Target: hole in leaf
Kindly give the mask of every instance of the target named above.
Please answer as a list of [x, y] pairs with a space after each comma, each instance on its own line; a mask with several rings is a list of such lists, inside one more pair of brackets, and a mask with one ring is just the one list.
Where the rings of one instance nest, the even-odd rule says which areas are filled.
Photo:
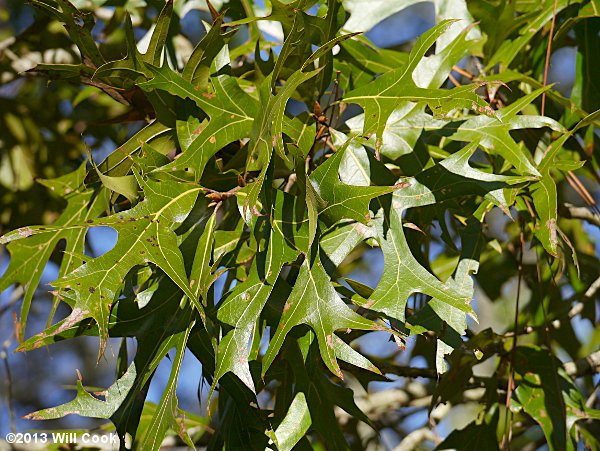
[[346, 257], [336, 270], [344, 277], [366, 285], [371, 288], [375, 289], [381, 279], [384, 269], [384, 259], [382, 250], [379, 248], [367, 248], [364, 251], [364, 246], [359, 246]]
[[103, 226], [99, 227], [94, 227], [89, 229], [86, 236], [88, 247], [86, 245], [85, 254], [96, 258], [108, 252], [114, 248], [117, 242], [118, 235], [117, 231], [110, 227]]

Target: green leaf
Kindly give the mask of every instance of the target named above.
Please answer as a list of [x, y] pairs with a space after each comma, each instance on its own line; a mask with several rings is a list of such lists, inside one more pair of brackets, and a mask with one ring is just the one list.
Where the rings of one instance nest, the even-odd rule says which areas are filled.
[[133, 164], [132, 156], [141, 148], [143, 144], [152, 140], [167, 136], [171, 129], [157, 121], [153, 121], [135, 134], [121, 146], [114, 150], [97, 168], [105, 174], [111, 176], [124, 176], [128, 174]]
[[179, 412], [176, 391], [181, 366], [190, 332], [194, 325], [192, 321], [186, 330], [178, 334], [174, 337], [176, 345], [176, 354], [173, 362], [170, 376], [157, 408], [148, 427], [148, 431], [139, 445], [144, 449], [158, 450], [161, 446], [168, 429], [170, 427], [180, 435], [187, 445], [193, 448], [194, 445], [187, 432], [183, 423], [183, 418], [179, 417]]
[[[57, 233], [36, 235], [21, 241], [13, 241], [5, 235], [0, 238], [0, 242], [9, 243], [7, 247], [11, 257], [8, 267], [0, 279], [0, 293], [17, 282], [25, 288], [21, 309], [20, 322], [20, 339], [24, 334], [29, 312], [33, 298], [48, 260], [61, 239], [67, 240], [59, 271], [59, 276], [63, 276], [81, 265], [85, 241], [85, 230], [71, 228], [72, 225], [95, 218], [102, 213], [108, 201], [105, 190], [95, 197], [93, 191], [81, 188], [86, 171], [84, 162], [76, 171], [55, 179], [39, 180], [40, 183], [67, 200], [67, 204], [61, 215], [54, 224]], [[26, 227], [19, 230], [14, 236], [16, 240], [36, 234], [33, 229]], [[52, 310], [56, 310], [56, 301]]]
[[244, 208], [246, 212], [256, 213], [259, 196], [263, 186], [274, 148], [278, 154], [284, 161], [288, 159], [284, 149], [283, 134], [283, 120], [286, 106], [289, 99], [300, 85], [316, 75], [319, 71], [315, 70], [307, 73], [300, 71], [294, 73], [274, 97], [271, 93], [271, 86], [268, 79], [264, 81], [260, 89], [260, 101], [262, 106], [256, 119], [251, 133], [248, 154], [248, 169], [260, 169], [260, 174], [250, 186], [244, 204]]
[[104, 59], [97, 46], [91, 33], [95, 20], [92, 14], [81, 11], [77, 9], [67, 0], [57, 0], [56, 2], [47, 0], [30, 0], [30, 3], [35, 7], [42, 10], [51, 15], [57, 20], [63, 23], [67, 32], [80, 51], [83, 59], [89, 65], [97, 67], [104, 63]]
[[[203, 313], [203, 307], [191, 289], [184, 270], [183, 259], [177, 245], [177, 238], [173, 230], [185, 219], [195, 201], [200, 189], [172, 182], [154, 182], [149, 180], [142, 185], [145, 199], [132, 209], [98, 220], [89, 219], [83, 222], [49, 228], [37, 227], [31, 233], [37, 236], [52, 236], [64, 230], [81, 231], [93, 226], [110, 226], [119, 232], [119, 238], [114, 248], [100, 257], [91, 260], [52, 284], [57, 287], [66, 290], [75, 301], [71, 313], [52, 334], [57, 334], [86, 318], [93, 317], [99, 327], [100, 334], [100, 357], [104, 351], [108, 334], [108, 324], [111, 306], [117, 299], [120, 287], [126, 275], [133, 266], [146, 264], [152, 262], [162, 269], [181, 289], [190, 299], [199, 312]], [[22, 237], [18, 230], [1, 238], [4, 242]], [[43, 338], [47, 334], [41, 333], [39, 339]]]
[[[143, 410], [140, 417], [140, 421], [138, 431], [138, 439], [135, 444], [142, 443], [146, 435], [153, 432], [150, 428], [152, 424], [152, 420], [158, 412], [158, 405], [148, 401], [144, 405]], [[178, 410], [180, 418], [184, 429], [189, 430], [194, 429], [196, 438], [199, 434], [209, 429], [209, 421], [207, 418], [199, 416], [187, 411]]]
[[208, 220], [198, 241], [196, 252], [194, 258], [193, 265], [190, 274], [190, 285], [195, 295], [195, 299], [202, 298], [204, 305], [207, 303], [207, 293], [214, 280], [212, 276], [212, 268], [210, 264], [213, 249], [215, 228], [216, 224], [217, 209], [215, 209]]
[[108, 419], [115, 413], [131, 389], [136, 377], [136, 368], [134, 363], [132, 363], [125, 374], [119, 379], [103, 394], [104, 400], [98, 398], [87, 392], [84, 388], [80, 378], [77, 382], [77, 395], [75, 399], [63, 405], [30, 413], [24, 417], [25, 419], [36, 420], [45, 420], [61, 418], [67, 415], [72, 414], [94, 418], [101, 418]]
[[108, 189], [127, 198], [131, 204], [135, 204], [138, 198], [138, 185], [134, 175], [116, 176], [107, 176], [100, 171], [93, 161], [90, 154], [90, 160], [102, 184]]
[[203, 92], [207, 91], [211, 65], [213, 61], [229, 39], [229, 37], [236, 31], [224, 33], [222, 28], [223, 20], [222, 14], [215, 20], [205, 36], [200, 41], [196, 46], [184, 68], [182, 75], [184, 79], [190, 82], [195, 86], [199, 86]]
[[149, 81], [139, 84], [142, 89], [147, 90], [161, 89], [181, 98], [188, 98], [194, 101], [210, 118], [208, 123], [191, 143], [181, 157], [169, 165], [162, 168], [163, 171], [190, 169], [199, 181], [209, 159], [220, 149], [232, 142], [247, 137], [252, 129], [258, 106], [256, 101], [241, 89], [234, 78], [223, 75], [211, 79], [214, 92], [202, 92], [189, 82], [165, 66], [159, 69], [149, 66], [149, 70], [153, 73], [153, 78]]
[[585, 405], [585, 401], [577, 388], [566, 373], [560, 361], [546, 350], [536, 347], [520, 347], [516, 348], [515, 369], [522, 378], [518, 383], [515, 393], [517, 399], [512, 400], [511, 409], [518, 410], [522, 409], [540, 425], [546, 438], [550, 450], [564, 449], [569, 450], [577, 448], [568, 434], [576, 421], [590, 418], [590, 413]]
[[308, 179], [321, 200], [317, 206], [320, 215], [332, 224], [343, 219], [352, 219], [358, 222], [365, 223], [370, 222], [369, 204], [371, 200], [379, 196], [392, 192], [397, 186], [368, 186], [350, 185], [342, 182], [338, 173], [345, 154], [352, 145], [352, 140], [347, 140], [345, 144], [324, 163], [319, 166]]
[[334, 332], [341, 329], [376, 330], [381, 327], [354, 312], [340, 299], [332, 285], [328, 276], [318, 258], [310, 267], [307, 259], [303, 263], [297, 280], [283, 310], [283, 314], [276, 332], [263, 359], [263, 375], [268, 370], [280, 349], [288, 333], [295, 325], [308, 324], [316, 334], [322, 359], [333, 374], [343, 379], [343, 375], [336, 360]]
[[[358, 31], [363, 32], [367, 31], [377, 24], [400, 11], [412, 5], [419, 3], [420, 0], [344, 0], [343, 3], [346, 10], [350, 13], [350, 17], [343, 28], [350, 31]], [[457, 19], [472, 23], [473, 19], [467, 8], [466, 1], [462, 0], [447, 1], [445, 0], [434, 0], [432, 3], [434, 4], [436, 13], [436, 21], [440, 22], [446, 19]], [[455, 27], [454, 34], [438, 41], [439, 49], [444, 48], [453, 38], [458, 32]], [[474, 29], [470, 34], [472, 39], [480, 37], [479, 31]], [[369, 14], [365, 15], [364, 13], [368, 8]]]
[[[257, 320], [276, 286], [276, 282], [284, 264], [294, 261], [299, 253], [295, 246], [301, 249], [306, 247], [307, 233], [304, 218], [294, 218], [294, 202], [298, 202], [290, 195], [277, 190], [277, 195], [272, 213], [272, 221], [266, 222], [263, 216], [256, 219], [261, 234], [265, 245], [254, 260], [247, 279], [236, 286], [219, 305], [217, 316], [219, 320], [234, 327], [219, 343], [213, 388], [222, 376], [230, 371], [237, 375], [251, 390], [255, 390], [248, 364], [249, 357], [248, 344]], [[283, 208], [287, 203], [289, 210]]]
[[551, 173], [551, 169], [555, 163], [555, 158], [559, 151], [569, 138], [579, 129], [584, 127], [594, 120], [595, 113], [587, 116], [583, 119], [569, 132], [564, 134], [547, 148], [540, 163], [539, 168], [543, 178], [531, 185], [532, 198], [539, 220], [535, 228], [535, 232], [536, 236], [550, 255], [557, 257], [558, 235], [560, 232], [557, 225], [558, 213], [557, 188]]
[[559, 0], [557, 1], [544, 1], [535, 12], [531, 19], [526, 21], [522, 27], [518, 30], [517, 37], [513, 39], [505, 39], [489, 61], [486, 67], [490, 68], [498, 64], [508, 67], [523, 49], [542, 28], [548, 22], [552, 19], [555, 9], [557, 14], [567, 7], [571, 2], [567, 0]]
[[355, 402], [353, 391], [349, 388], [332, 382], [330, 378], [323, 372], [318, 346], [315, 342], [315, 333], [311, 330], [296, 340], [287, 339], [283, 355], [287, 364], [291, 368], [295, 386], [295, 391], [304, 393], [308, 404], [313, 427], [322, 437], [328, 449], [345, 449], [349, 446], [341, 430], [338, 426], [335, 412], [338, 406], [355, 418], [371, 426], [370, 420], [360, 409]]
[[[463, 344], [461, 337], [466, 332], [467, 324], [465, 312], [451, 305], [436, 298], [432, 298], [426, 306], [408, 319], [408, 328], [417, 333], [422, 333], [426, 331], [436, 331], [438, 335], [436, 354], [436, 371], [441, 374], [446, 372], [447, 368], [444, 357]], [[481, 224], [472, 218], [465, 229], [461, 231], [461, 242], [462, 246], [460, 258], [453, 275], [445, 284], [453, 288], [465, 298], [474, 298], [474, 286], [472, 275], [477, 273], [479, 266], [479, 258], [483, 244], [481, 233]]]
[[476, 451], [484, 449], [492, 451], [500, 449], [496, 436], [496, 429], [484, 422], [480, 424], [474, 421], [470, 423], [462, 429], [453, 430], [444, 441], [435, 448], [436, 450], [459, 449], [467, 451]]
[[362, 135], [369, 135], [375, 133], [380, 141], [383, 134], [387, 121], [393, 111], [403, 102], [417, 102], [427, 104], [436, 115], [442, 116], [454, 109], [480, 109], [486, 112], [487, 103], [475, 93], [472, 86], [462, 86], [450, 90], [418, 87], [413, 79], [413, 73], [426, 52], [453, 22], [448, 20], [439, 24], [421, 36], [415, 44], [406, 65], [382, 75], [372, 82], [347, 93], [344, 97], [344, 101], [348, 103], [355, 103], [363, 107], [365, 111], [365, 121]]
[[[600, 74], [600, 66], [595, 56], [600, 50], [600, 46], [597, 39], [589, 38], [599, 32], [598, 19], [596, 18], [592, 20], [587, 20], [575, 27], [576, 37], [581, 44], [577, 47], [576, 71], [574, 84], [570, 98], [577, 106], [586, 111], [591, 112], [600, 109], [600, 84], [598, 81]], [[598, 9], [593, 13], [597, 16], [600, 14], [600, 4], [596, 1], [593, 2]]]
[[154, 29], [146, 52], [143, 57], [144, 61], [155, 66], [160, 65], [164, 47], [168, 37], [172, 14], [173, 12], [173, 0], [167, 0], [154, 26]]
[[275, 443], [279, 451], [289, 451], [293, 448], [309, 429], [312, 421], [304, 393], [300, 392], [294, 398], [285, 417], [274, 432]]
[[[391, 159], [396, 159], [401, 156], [412, 152], [424, 129], [444, 128], [448, 123], [446, 121], [435, 119], [426, 113], [423, 105], [410, 102], [394, 110], [388, 118], [382, 138], [383, 142], [380, 148], [381, 154]], [[440, 88], [450, 73], [452, 69], [468, 51], [473, 49], [475, 41], [467, 40], [470, 28], [466, 28], [446, 47], [441, 50], [437, 48], [437, 54], [422, 58], [412, 75], [417, 86], [424, 88]], [[364, 113], [350, 119], [347, 123], [351, 130], [353, 135], [361, 134], [364, 127]], [[447, 36], [451, 32], [447, 30], [440, 37]]]
[[391, 202], [385, 198], [377, 200], [377, 213], [373, 222], [377, 239], [383, 252], [385, 263], [384, 271], [379, 283], [365, 307], [381, 312], [404, 322], [406, 301], [411, 294], [421, 292], [466, 313], [474, 313], [470, 303], [472, 295], [461, 290], [452, 283], [444, 284], [432, 274], [420, 265], [410, 251], [402, 226], [402, 212], [409, 208], [434, 204], [457, 196], [478, 194], [484, 196], [488, 196], [498, 205], [508, 209], [501, 188], [528, 180], [528, 177], [502, 176], [485, 173], [469, 167], [468, 160], [477, 146], [470, 145], [436, 165], [413, 178], [403, 179], [405, 187], [396, 191], [392, 196]]

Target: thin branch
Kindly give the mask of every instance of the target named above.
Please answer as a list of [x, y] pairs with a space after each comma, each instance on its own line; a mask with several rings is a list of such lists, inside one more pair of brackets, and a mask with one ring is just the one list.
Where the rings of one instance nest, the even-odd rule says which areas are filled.
[[449, 80], [457, 87], [461, 86], [461, 83], [451, 74], [449, 74]]
[[472, 74], [465, 70], [455, 65], [452, 68], [452, 70], [469, 79], [469, 80], [473, 80], [474, 78], [474, 76]]
[[559, 211], [562, 216], [568, 219], [577, 219], [584, 220], [595, 226], [600, 227], [600, 215], [596, 214], [585, 207], [577, 207], [569, 203], [565, 203], [559, 207]]
[[518, 264], [518, 277], [516, 298], [514, 320], [514, 327], [515, 333], [513, 338], [511, 354], [507, 390], [506, 404], [507, 412], [505, 420], [505, 435], [503, 437], [501, 449], [510, 449], [510, 444], [512, 437], [512, 424], [513, 418], [510, 406], [512, 392], [515, 387], [514, 380], [514, 376], [518, 335], [518, 320], [520, 308], [520, 300], [523, 271], [523, 258], [525, 246], [523, 228], [521, 223], [519, 239], [520, 239], [520, 250]]
[[418, 378], [418, 377], [430, 379], [436, 379], [440, 376], [435, 370], [427, 368], [422, 368], [402, 366], [396, 365], [396, 364], [378, 360], [376, 359], [372, 359], [374, 363], [381, 371], [383, 373], [393, 374], [398, 376], [412, 378]]
[[563, 367], [568, 375], [573, 378], [577, 378], [590, 375], [596, 374], [600, 372], [600, 351], [597, 351], [585, 357], [573, 362], [564, 363]]
[[393, 449], [393, 451], [410, 451], [416, 449], [418, 449], [420, 444], [426, 441], [431, 441], [435, 443], [437, 438], [433, 432], [427, 427], [423, 427], [425, 428], [418, 429], [411, 432], [402, 440], [400, 444]]
[[[557, 6], [558, 0], [554, 0], [553, 13], [550, 30], [545, 62], [543, 80], [543, 86], [545, 87], [547, 84], [547, 78], [549, 65], [551, 54], [553, 36], [556, 18]], [[542, 95], [541, 111], [541, 115], [544, 116], [545, 112], [546, 91]]]
[[8, 361], [8, 343], [5, 343], [4, 348], [0, 353], [0, 359], [2, 359], [4, 364], [6, 374], [7, 396], [7, 401], [9, 413], [10, 421], [10, 428], [11, 432], [16, 433], [15, 409], [12, 391], [12, 378], [10, 368]]
[[[402, 377], [415, 378], [437, 379], [443, 376], [432, 369], [403, 366], [388, 362], [383, 361], [370, 357], [374, 364], [385, 374], [391, 374]], [[573, 378], [577, 378], [600, 373], [600, 350], [585, 357], [575, 361], [564, 363], [563, 367], [568, 375]], [[473, 377], [473, 381], [482, 383], [490, 378], [485, 377]], [[501, 379], [498, 385], [504, 386]]]

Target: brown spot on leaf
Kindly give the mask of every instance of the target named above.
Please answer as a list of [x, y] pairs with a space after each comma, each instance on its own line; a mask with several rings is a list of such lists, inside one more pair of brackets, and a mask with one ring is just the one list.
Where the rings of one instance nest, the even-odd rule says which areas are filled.
[[52, 335], [57, 335], [68, 329], [81, 321], [89, 314], [89, 310], [84, 310], [78, 307], [73, 309], [70, 315], [66, 318], [62, 324]]
[[216, 138], [214, 135], [210, 137], [209, 140], [210, 143], [213, 144], [216, 142]]
[[410, 183], [403, 181], [397, 183], [392, 187], [395, 189], [400, 189], [405, 188], [410, 186]]
[[28, 237], [32, 235], [33, 234], [33, 230], [31, 228], [27, 227], [19, 229], [18, 230], [18, 234], [22, 237]]
[[546, 227], [548, 228], [550, 236], [549, 240], [552, 247], [554, 248], [557, 244], [558, 243], [557, 236], [556, 219], [554, 218], [550, 218], [546, 223]]
[[23, 416], [22, 418], [28, 420], [36, 420], [34, 421], [40, 420], [44, 420], [46, 419], [37, 412], [34, 412]]
[[376, 301], [373, 299], [369, 299], [363, 306], [363, 307], [368, 309], [369, 308], [373, 306]]

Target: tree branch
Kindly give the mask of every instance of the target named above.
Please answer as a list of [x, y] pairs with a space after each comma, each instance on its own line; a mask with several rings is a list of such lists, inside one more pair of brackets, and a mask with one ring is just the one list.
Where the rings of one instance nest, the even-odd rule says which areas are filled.
[[600, 373], [600, 351], [596, 351], [588, 356], [573, 362], [564, 363], [563, 367], [569, 376], [576, 378], [594, 374]]
[[[432, 369], [411, 367], [397, 365], [393, 363], [383, 361], [371, 358], [375, 365], [385, 374], [392, 374], [403, 377], [414, 378], [418, 378], [437, 379], [442, 376]], [[577, 378], [598, 373], [600, 373], [600, 351], [597, 351], [581, 359], [563, 364], [563, 367], [569, 376], [573, 378]], [[481, 381], [486, 378], [477, 377], [476, 379]]]
[[600, 227], [600, 215], [596, 214], [585, 207], [577, 207], [569, 203], [566, 203], [560, 206], [559, 211], [562, 216], [568, 219], [577, 219], [584, 220], [595, 226]]

